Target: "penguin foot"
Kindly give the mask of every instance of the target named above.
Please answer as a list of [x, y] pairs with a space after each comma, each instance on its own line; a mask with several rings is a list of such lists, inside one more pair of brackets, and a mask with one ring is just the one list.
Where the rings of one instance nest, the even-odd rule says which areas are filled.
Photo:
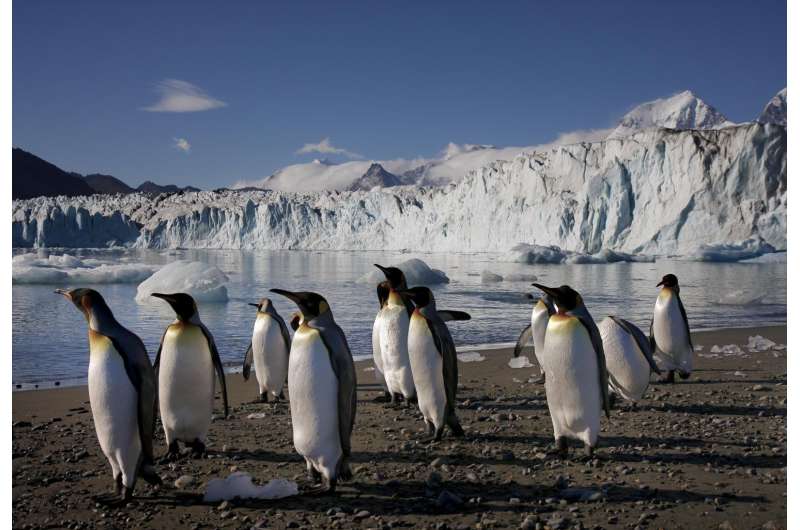
[[585, 457], [589, 459], [593, 458], [594, 454], [594, 447], [589, 445], [585, 445], [584, 450]]
[[617, 393], [609, 392], [608, 398], [609, 402], [609, 408], [613, 408], [617, 405], [618, 399]]
[[406, 398], [405, 397], [405, 401], [408, 406], [417, 405], [418, 401], [418, 399], [416, 395]]
[[148, 484], [153, 485], [161, 485], [164, 483], [160, 477], [155, 471], [152, 465], [148, 464], [143, 464], [141, 470], [140, 475]]
[[659, 382], [665, 384], [674, 384], [675, 382], [675, 372], [674, 370], [670, 370], [665, 377], [660, 379]]
[[444, 432], [444, 428], [443, 426], [435, 430], [435, 434], [433, 440], [433, 441], [438, 442], [442, 440], [442, 437]]
[[545, 377], [544, 373], [542, 373], [539, 378], [532, 382], [535, 384], [544, 384], [545, 382]]
[[435, 436], [436, 430], [435, 425], [432, 423], [434, 422], [426, 421], [427, 429], [427, 433], [431, 438], [431, 439]]
[[691, 374], [692, 373], [688, 372], [679, 371], [678, 373], [681, 379], [685, 380], [689, 378]]
[[457, 438], [461, 438], [465, 436], [465, 433], [457, 418], [454, 412], [452, 412], [447, 420], [447, 424], [453, 436]]
[[334, 495], [336, 488], [336, 479], [331, 479], [329, 480], [323, 480], [321, 484], [317, 486], [307, 489], [303, 491], [303, 495], [308, 496], [317, 496]]
[[263, 403], [267, 403], [269, 402], [268, 393], [264, 392], [260, 393], [256, 399], [256, 402]]
[[561, 458], [567, 458], [569, 452], [568, 447], [568, 443], [567, 438], [562, 436], [557, 439], [556, 444], [556, 454]]
[[177, 441], [175, 440], [169, 444], [167, 453], [161, 460], [162, 463], [174, 462], [180, 458], [180, 449]]
[[391, 402], [391, 394], [388, 392], [382, 392], [384, 393], [378, 396], [373, 399], [373, 402], [380, 403], [386, 403]]
[[321, 483], [322, 479], [322, 475], [316, 470], [313, 467], [307, 470], [307, 477], [309, 481], [313, 484], [317, 484]]
[[280, 402], [281, 401], [285, 401], [286, 398], [285, 397], [283, 390], [281, 390], [281, 392], [276, 396], [276, 400]]
[[194, 459], [198, 459], [203, 457], [206, 452], [206, 448], [204, 443], [199, 440], [195, 440], [193, 443], [188, 444], [191, 450], [191, 457]]

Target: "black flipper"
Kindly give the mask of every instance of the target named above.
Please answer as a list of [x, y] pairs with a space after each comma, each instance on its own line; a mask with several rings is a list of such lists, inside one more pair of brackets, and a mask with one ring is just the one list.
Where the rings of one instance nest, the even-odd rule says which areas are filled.
[[661, 371], [658, 367], [652, 355], [651, 342], [638, 327], [628, 321], [614, 316], [609, 317], [634, 338], [641, 352], [647, 361], [652, 371], [660, 375]]
[[608, 375], [604, 351], [602, 343], [602, 338], [596, 325], [588, 312], [584, 308], [583, 314], [569, 313], [579, 319], [581, 323], [586, 329], [590, 337], [596, 356], [598, 367], [598, 371], [601, 400], [602, 405], [607, 417], [610, 417], [610, 403], [608, 393]]
[[220, 356], [213, 337], [208, 329], [204, 324], [200, 323], [198, 326], [202, 331], [208, 343], [214, 366], [217, 373], [223, 398], [224, 408], [224, 416], [227, 417], [229, 412], [227, 389], [224, 371]]
[[514, 349], [513, 356], [515, 358], [519, 357], [522, 352], [527, 344], [532, 340], [532, 327], [530, 324], [524, 328], [520, 334], [517, 342]]
[[464, 321], [471, 320], [471, 315], [467, 313], [462, 311], [452, 310], [437, 310], [438, 314], [444, 322], [453, 321]]
[[251, 342], [248, 347], [246, 351], [243, 363], [242, 372], [243, 377], [245, 380], [249, 380], [250, 373], [253, 360], [253, 347]]
[[691, 333], [689, 325], [686, 311], [683, 305], [680, 296], [676, 291], [676, 296], [678, 301], [678, 305], [686, 328], [690, 347], [694, 352], [694, 348], [691, 337]]

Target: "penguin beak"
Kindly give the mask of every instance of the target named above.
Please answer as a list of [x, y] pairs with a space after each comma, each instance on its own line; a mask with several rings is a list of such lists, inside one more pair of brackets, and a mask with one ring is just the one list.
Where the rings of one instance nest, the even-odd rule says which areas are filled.
[[[384, 267], [378, 264], [374, 264], [374, 266], [380, 269], [384, 274], [386, 277], [387, 272], [386, 267]], [[388, 280], [388, 277], [387, 278]]]
[[663, 280], [659, 282], [656, 286], [657, 287], [662, 286], [664, 285], [664, 281]]
[[260, 304], [256, 303], [248, 303], [248, 305], [258, 308], [260, 308]]
[[71, 296], [69, 291], [65, 289], [57, 289], [53, 292], [56, 294], [59, 294], [70, 300], [71, 300]]
[[532, 286], [534, 286], [554, 298], [557, 299], [559, 295], [560, 294], [558, 290], [553, 288], [542, 285], [537, 283], [533, 283]]
[[302, 301], [301, 297], [297, 294], [293, 292], [280, 289], [270, 289], [270, 292], [272, 292], [288, 298], [297, 304], [300, 305]]
[[170, 295], [161, 293], [152, 293], [151, 296], [154, 297], [162, 299], [170, 303], [174, 302], [174, 298]]

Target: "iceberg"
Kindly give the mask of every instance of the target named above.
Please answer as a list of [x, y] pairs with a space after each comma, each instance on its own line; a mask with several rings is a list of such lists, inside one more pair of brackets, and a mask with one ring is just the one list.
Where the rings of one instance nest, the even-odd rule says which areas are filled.
[[152, 274], [159, 267], [151, 265], [96, 259], [82, 259], [66, 254], [60, 255], [52, 254], [45, 256], [35, 253], [26, 253], [12, 257], [12, 284], [51, 284], [76, 286], [80, 284], [88, 285], [97, 284], [132, 283], [140, 282]]
[[245, 472], [234, 472], [224, 479], [213, 479], [209, 481], [203, 498], [203, 502], [217, 502], [225, 500], [242, 499], [278, 499], [296, 495], [300, 492], [296, 483], [282, 478], [270, 480], [267, 484], [260, 486], [253, 485], [251, 476]]
[[[417, 258], [413, 258], [397, 264], [391, 265], [400, 269], [404, 274], [408, 285], [411, 287], [418, 285], [427, 285], [446, 284], [451, 282], [444, 272], [439, 270], [430, 268], [425, 262]], [[357, 280], [361, 283], [369, 283], [376, 284], [385, 280], [385, 275], [377, 269], [364, 275]]]
[[165, 265], [141, 283], [137, 288], [136, 301], [141, 304], [150, 303], [152, 293], [176, 293], [180, 292], [189, 294], [198, 302], [224, 302], [228, 300], [227, 289], [225, 285], [228, 281], [228, 277], [217, 267], [204, 263], [179, 260]]
[[759, 238], [751, 238], [744, 241], [724, 244], [706, 244], [702, 245], [694, 252], [689, 255], [687, 259], [697, 261], [733, 262], [755, 258], [765, 254], [775, 253], [776, 248]]
[[487, 270], [483, 270], [480, 275], [482, 283], [491, 283], [502, 282], [504, 279], [504, 277], [498, 274], [491, 272]]

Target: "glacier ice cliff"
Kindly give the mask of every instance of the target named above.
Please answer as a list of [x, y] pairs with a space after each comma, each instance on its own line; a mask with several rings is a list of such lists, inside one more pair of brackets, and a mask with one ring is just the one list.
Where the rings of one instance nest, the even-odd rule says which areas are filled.
[[688, 255], [708, 246], [755, 240], [780, 250], [786, 248], [786, 127], [774, 124], [750, 123], [713, 130], [647, 129], [623, 138], [546, 148], [480, 168], [456, 183], [440, 187], [399, 186], [368, 191], [299, 193], [255, 190], [182, 193], [152, 197], [142, 195], [42, 198], [14, 201], [12, 217], [14, 247], [104, 247], [116, 245], [146, 248], [176, 248], [382, 250], [505, 252], [519, 244], [554, 245], [568, 251], [593, 254], [602, 250], [655, 255]]

